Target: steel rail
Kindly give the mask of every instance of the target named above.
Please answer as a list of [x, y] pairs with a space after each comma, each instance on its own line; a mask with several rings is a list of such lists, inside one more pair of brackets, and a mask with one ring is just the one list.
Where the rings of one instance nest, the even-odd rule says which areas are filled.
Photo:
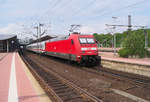
[[134, 77], [128, 76], [126, 75], [113, 72], [109, 72], [103, 69], [104, 70], [100, 70], [103, 72], [108, 73], [120, 78], [121, 77], [131, 81], [133, 81], [140, 84], [147, 85], [149, 86], [150, 84], [150, 78], [148, 81], [144, 79], [141, 79], [137, 77], [136, 78]]
[[[150, 86], [150, 78], [149, 80], [141, 79], [137, 77], [137, 78], [129, 76], [122, 74], [120, 74], [117, 72], [108, 71], [102, 68], [97, 68], [96, 66], [93, 70], [92, 68], [93, 71], [89, 70], [89, 68], [85, 67], [80, 69], [84, 70], [83, 69], [86, 71], [91, 72], [89, 73], [102, 74], [100, 73], [105, 74], [109, 74], [114, 76], [120, 79], [121, 78], [123, 78], [130, 81], [134, 81], [136, 83], [145, 85]], [[94, 71], [96, 72], [93, 72]]]
[[[57, 102], [63, 102], [59, 97], [46, 82], [46, 84], [42, 77], [40, 75], [37, 74], [37, 72], [33, 68], [27, 61], [23, 56], [20, 57], [23, 59], [24, 62], [27, 66], [31, 72], [35, 77], [37, 79], [40, 84], [44, 89], [48, 89], [48, 90], [45, 90], [47, 94], [50, 95], [50, 97], [54, 97], [54, 100], [56, 100]], [[52, 96], [51, 96], [52, 95]]]
[[[38, 62], [38, 66], [46, 72], [49, 73], [57, 78], [56, 80], [59, 80], [63, 82], [63, 84], [64, 84], [70, 87], [71, 88], [82, 97], [84, 101], [82, 102], [103, 102], [102, 100], [94, 96], [83, 89], [77, 86], [71, 82], [70, 82], [59, 75], [55, 72], [52, 71], [44, 66], [45, 67], [41, 67], [41, 66]], [[58, 93], [54, 91], [54, 87], [52, 87], [47, 84], [46, 84], [42, 77], [37, 74], [37, 73], [27, 61], [25, 62], [28, 63], [31, 68], [34, 73], [34, 76], [35, 74], [37, 78], [38, 76], [39, 81], [40, 79], [42, 83], [45, 83], [45, 85], [43, 85], [47, 88], [46, 89], [50, 90], [50, 93], [51, 91], [54, 97], [55, 95], [55, 99], [60, 101], [57, 102], [66, 102], [64, 101], [63, 101], [59, 95], [56, 94]], [[55, 81], [55, 84], [53, 85], [57, 84], [61, 86], [62, 85], [58, 83], [60, 82]], [[58, 89], [61, 87], [56, 88]], [[31, 62], [34, 63], [36, 62]], [[81, 97], [76, 97], [79, 98]]]

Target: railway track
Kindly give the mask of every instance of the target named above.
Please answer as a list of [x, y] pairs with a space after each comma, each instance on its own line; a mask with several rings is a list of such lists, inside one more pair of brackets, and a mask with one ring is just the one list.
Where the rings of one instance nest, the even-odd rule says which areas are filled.
[[124, 74], [120, 72], [122, 74], [119, 74], [119, 71], [115, 73], [114, 71], [109, 71], [104, 69], [100, 71], [104, 72], [109, 73], [117, 77], [122, 77], [127, 79], [128, 80], [133, 81], [137, 83], [150, 86], [150, 78], [142, 77], [144, 76], [141, 77], [138, 75], [133, 76], [135, 75], [133, 73], [132, 76], [128, 74], [125, 74], [124, 72]]
[[48, 69], [41, 65], [36, 63], [26, 56], [22, 56], [22, 58], [27, 65], [30, 69], [31, 71], [39, 82], [40, 84], [45, 90], [52, 100], [54, 100], [54, 102], [103, 102], [102, 100], [92, 95], [86, 91], [84, 90], [72, 83], [60, 76], [56, 73]]
[[108, 75], [109, 74], [114, 77], [120, 80], [122, 80], [122, 78], [127, 79], [125, 80], [136, 82], [134, 83], [141, 84], [146, 86], [150, 86], [150, 78], [149, 78], [142, 76], [142, 77], [138, 75], [133, 76], [135, 75], [134, 74], [124, 73], [125, 72], [114, 71], [109, 69], [103, 68], [102, 70], [102, 67], [99, 71], [97, 67], [93, 70], [94, 69], [90, 69], [85, 67], [86, 68], [81, 68], [91, 73], [99, 74], [104, 75]]
[[[136, 83], [141, 85], [141, 84], [146, 86], [150, 86], [150, 78], [149, 78], [142, 76], [134, 74], [127, 73], [125, 72], [115, 71], [110, 69], [104, 68], [100, 67], [102, 66], [97, 66], [95, 67], [90, 68], [88, 67], [82, 67], [79, 69], [84, 70], [85, 70], [91, 73], [97, 74], [98, 75], [99, 74], [104, 75], [108, 75], [108, 74], [114, 77], [115, 78], [119, 79], [120, 80], [124, 79], [123, 78], [127, 80], [128, 81], [132, 81]], [[80, 66], [76, 64], [72, 64], [71, 62], [71, 64], [66, 61], [60, 59], [56, 59], [54, 58], [52, 59], [57, 61], [57, 62], [69, 64], [72, 66], [78, 67]]]

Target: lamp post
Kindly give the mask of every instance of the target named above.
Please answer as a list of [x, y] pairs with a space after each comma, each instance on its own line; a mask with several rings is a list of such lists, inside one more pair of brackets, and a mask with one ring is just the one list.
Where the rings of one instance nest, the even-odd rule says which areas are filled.
[[11, 46], [11, 51], [14, 51], [15, 47], [14, 49], [14, 41], [12, 40], [11, 42], [12, 46], [11, 44], [12, 48]]
[[146, 27], [142, 27], [144, 31], [145, 39], [145, 47], [147, 50], [148, 46], [148, 33], [146, 29]]
[[41, 31], [41, 27], [45, 25], [40, 23], [39, 22], [38, 26], [34, 27], [34, 29], [37, 29], [37, 35], [33, 35], [36, 37], [37, 37], [37, 44], [38, 52], [40, 52], [41, 44], [41, 37], [45, 32], [45, 30], [42, 34]]
[[37, 47], [39, 50], [38, 38], [39, 38], [38, 35], [39, 35], [38, 31], [39, 27], [37, 26], [33, 28], [37, 30], [37, 35], [34, 36], [37, 38]]
[[41, 27], [45, 25], [40, 23], [39, 24], [39, 49], [41, 49], [41, 35], [42, 37], [41, 31]]
[[[114, 56], [116, 56], [116, 37], [115, 30], [116, 26], [113, 26], [113, 31], [112, 31], [114, 38]], [[112, 17], [114, 24], [115, 22], [117, 18], [118, 17]]]

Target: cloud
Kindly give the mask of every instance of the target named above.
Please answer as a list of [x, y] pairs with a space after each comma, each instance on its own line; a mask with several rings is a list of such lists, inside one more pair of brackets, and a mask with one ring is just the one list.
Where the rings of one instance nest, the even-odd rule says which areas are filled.
[[[149, 25], [150, 23], [149, 5], [149, 4], [148, 0], [145, 3], [137, 4], [127, 8], [124, 7], [126, 7], [142, 0], [104, 0], [106, 1], [98, 0], [43, 0], [45, 1], [39, 0], [1, 0], [0, 3], [0, 7], [1, 17], [0, 15], [1, 22], [0, 27], [1, 25], [0, 32], [1, 33], [17, 33], [21, 32], [26, 33], [19, 25], [15, 24], [15, 22], [26, 22], [25, 25], [30, 26], [38, 22], [39, 23], [48, 22], [52, 22], [52, 26], [49, 28], [51, 29], [50, 33], [60, 34], [64, 33], [65, 35], [68, 31], [68, 30], [72, 24], [80, 24], [82, 25], [81, 30], [81, 32], [86, 33], [104, 33], [108, 32], [104, 29], [106, 28], [105, 24], [112, 24], [112, 16], [117, 16], [118, 18], [116, 22], [116, 24], [126, 24], [127, 26], [128, 21], [127, 17], [130, 13], [133, 17], [133, 25]], [[126, 30], [128, 28], [121, 28], [117, 27], [116, 32], [118, 32]], [[28, 27], [28, 30], [33, 30], [33, 27]]]
[[21, 27], [15, 24], [8, 24], [7, 26], [3, 27], [0, 28], [0, 33], [3, 34], [14, 34], [18, 33], [19, 30], [20, 32]]
[[10, 34], [8, 35], [12, 34], [17, 35], [18, 38], [21, 39], [25, 38], [26, 37], [30, 35], [26, 35], [30, 33], [25, 32], [25, 31], [22, 26], [21, 26], [18, 24], [9, 24], [3, 27], [0, 27], [0, 34]]
[[[80, 30], [82, 33], [86, 33], [90, 34], [95, 33], [108, 33], [112, 32], [112, 27], [107, 27], [106, 24], [113, 25], [113, 24], [118, 25], [128, 25], [128, 15], [124, 16], [116, 17], [118, 18], [114, 21], [112, 18], [112, 17], [104, 19], [98, 22], [96, 21], [87, 21], [85, 27], [83, 24]], [[144, 26], [149, 24], [149, 18], [146, 16], [136, 15], [132, 15], [131, 18], [131, 22], [133, 26]], [[127, 27], [123, 27], [117, 26], [114, 32], [122, 32], [127, 30], [129, 28]], [[134, 27], [131, 29], [135, 30], [133, 29], [138, 29], [142, 27]]]
[[105, 29], [106, 29], [105, 23], [100, 23], [102, 24], [96, 23], [92, 24], [89, 24], [85, 26], [83, 25], [80, 30], [81, 32], [82, 33], [87, 34], [100, 33], [106, 33]]
[[82, 32], [80, 33], [87, 34], [92, 33], [96, 30], [93, 29], [93, 27], [87, 26], [83, 27], [81, 27], [80, 31]]
[[8, 24], [8, 25], [4, 27], [0, 27], [0, 34], [12, 34], [17, 35], [17, 38], [22, 39], [24, 39], [28, 37], [29, 38], [34, 38], [35, 40], [35, 37], [33, 36], [36, 32], [35, 29], [32, 28], [32, 30], [30, 26], [26, 26], [22, 24], [24, 23], [18, 23], [16, 24]]

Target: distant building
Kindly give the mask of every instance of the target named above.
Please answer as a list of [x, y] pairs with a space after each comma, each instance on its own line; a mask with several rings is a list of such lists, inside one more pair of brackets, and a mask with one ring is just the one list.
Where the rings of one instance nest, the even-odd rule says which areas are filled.
[[18, 46], [17, 35], [12, 35], [4, 34], [0, 34], [0, 52], [11, 52], [16, 50]]

